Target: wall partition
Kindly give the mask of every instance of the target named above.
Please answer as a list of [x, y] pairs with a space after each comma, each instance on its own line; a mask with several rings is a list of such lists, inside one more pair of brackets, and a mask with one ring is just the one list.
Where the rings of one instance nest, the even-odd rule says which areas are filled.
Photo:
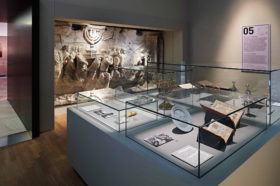
[[15, 1], [17, 0], [9, 0], [6, 7], [8, 11], [7, 18], [8, 31], [7, 34], [7, 62], [7, 98], [4, 102], [0, 104], [0, 109], [2, 109], [1, 115], [2, 119], [0, 125], [0, 146], [4, 146], [16, 143], [30, 139], [39, 135], [39, 120], [38, 115], [39, 109], [38, 80], [38, 70], [39, 58], [38, 47], [39, 43], [38, 34], [39, 34], [38, 23], [39, 3], [31, 0]]
[[5, 22], [0, 22], [0, 102], [3, 101], [5, 101], [7, 98], [7, 23]]

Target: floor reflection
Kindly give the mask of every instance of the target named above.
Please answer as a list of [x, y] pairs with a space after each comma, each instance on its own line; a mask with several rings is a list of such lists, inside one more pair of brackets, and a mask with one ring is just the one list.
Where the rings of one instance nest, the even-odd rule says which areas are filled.
[[32, 134], [26, 130], [25, 126], [24, 125], [19, 118], [16, 113], [7, 100], [2, 100], [4, 101], [0, 101], [0, 147], [1, 147], [31, 139], [32, 138]]

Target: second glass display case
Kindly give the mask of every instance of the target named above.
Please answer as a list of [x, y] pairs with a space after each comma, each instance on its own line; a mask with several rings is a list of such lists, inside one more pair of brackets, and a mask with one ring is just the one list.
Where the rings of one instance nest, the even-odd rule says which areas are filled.
[[127, 107], [125, 105], [126, 101], [133, 100], [145, 100], [150, 103], [149, 107], [156, 108], [157, 106], [157, 100], [151, 97], [147, 97], [144, 93], [133, 94], [127, 93], [113, 89], [107, 88], [95, 91], [93, 95], [91, 91], [79, 92], [78, 95], [78, 101], [77, 108], [83, 112], [90, 116], [96, 120], [100, 123], [111, 128], [116, 131], [120, 132], [124, 130], [126, 120], [130, 125], [131, 127], [135, 126], [143, 122], [150, 122], [150, 114], [143, 112], [138, 108], [133, 106]]

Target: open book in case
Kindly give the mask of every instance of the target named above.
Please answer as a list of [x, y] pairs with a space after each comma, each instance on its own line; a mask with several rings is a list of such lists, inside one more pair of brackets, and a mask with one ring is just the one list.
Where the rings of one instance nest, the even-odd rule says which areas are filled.
[[[243, 95], [237, 92], [228, 93], [220, 89], [218, 94], [228, 99], [223, 102], [217, 99], [213, 102], [203, 98], [215, 95], [209, 88], [196, 87], [188, 89], [175, 88], [170, 92], [187, 95], [186, 97], [160, 96], [160, 92], [150, 92], [148, 96], [156, 100], [155, 102], [158, 106], [152, 105], [151, 103], [144, 104], [145, 101], [131, 100], [126, 102], [126, 108], [134, 107], [146, 113], [145, 116], [149, 118], [149, 123], [143, 121], [132, 127], [127, 121], [125, 133], [128, 138], [134, 141], [187, 171], [199, 177], [203, 176], [210, 170], [266, 129], [268, 126], [267, 118], [268, 106], [266, 97], [255, 97], [253, 102], [244, 104], [244, 102], [241, 98]], [[167, 101], [173, 108], [161, 109], [159, 105]], [[141, 101], [141, 105], [136, 103]]]

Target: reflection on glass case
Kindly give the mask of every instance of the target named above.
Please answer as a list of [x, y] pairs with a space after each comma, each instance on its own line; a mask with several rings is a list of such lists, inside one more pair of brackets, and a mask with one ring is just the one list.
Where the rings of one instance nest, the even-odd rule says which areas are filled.
[[[180, 73], [184, 73], [184, 71], [171, 69], [171, 70], [167, 69], [163, 69], [159, 67], [152, 67], [149, 66], [145, 67], [124, 67], [119, 69], [126, 72], [122, 74], [127, 74], [127, 78], [125, 78], [125, 82], [130, 82], [122, 86], [123, 90], [126, 92], [131, 93], [135, 93], [158, 90], [161, 87], [160, 82], [164, 81], [165, 80], [171, 80], [173, 85], [179, 85], [180, 83]], [[115, 88], [116, 87], [120, 86], [121, 82], [117, 82], [116, 84], [115, 82]], [[133, 81], [129, 81], [132, 77]], [[135, 86], [130, 86], [133, 85], [134, 82]], [[138, 81], [134, 81], [137, 79], [138, 79]]]

